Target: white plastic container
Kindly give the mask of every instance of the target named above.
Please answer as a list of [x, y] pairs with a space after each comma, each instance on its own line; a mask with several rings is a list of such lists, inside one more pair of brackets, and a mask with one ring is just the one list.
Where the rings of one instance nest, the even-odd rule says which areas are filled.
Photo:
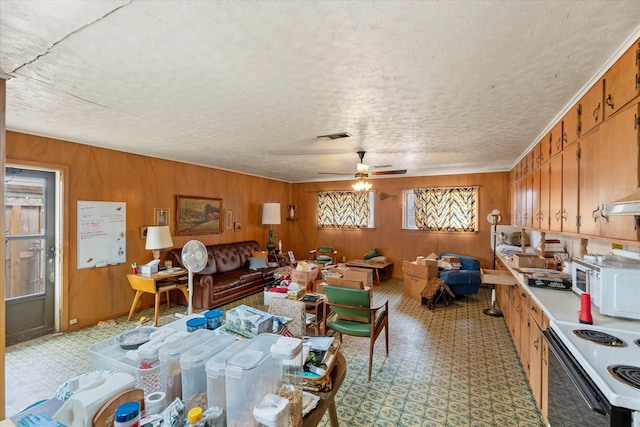
[[279, 361], [280, 371], [278, 382], [277, 395], [289, 401], [289, 413], [290, 419], [286, 420], [285, 426], [294, 427], [302, 426], [302, 413], [303, 391], [301, 374], [303, 370], [303, 364], [304, 364], [302, 347], [302, 340], [290, 337], [280, 337], [271, 347], [271, 353], [273, 358]]
[[165, 344], [159, 350], [160, 372], [160, 383], [161, 389], [166, 395], [167, 402], [171, 402], [177, 398], [182, 398], [182, 379], [180, 363], [180, 358], [184, 352], [193, 347], [206, 342], [216, 336], [214, 332], [206, 329], [202, 329], [191, 333], [183, 337]]
[[253, 414], [256, 421], [267, 427], [285, 427], [289, 426], [289, 422], [290, 408], [288, 399], [272, 394], [268, 394], [263, 399], [254, 409]]
[[205, 364], [205, 368], [207, 376], [207, 402], [209, 408], [217, 408], [223, 411], [223, 415], [220, 418], [222, 425], [226, 427], [226, 380], [225, 375], [226, 367], [225, 360], [241, 350], [250, 343], [250, 340], [242, 339], [230, 345], [210, 358]]
[[180, 358], [180, 363], [182, 374], [182, 397], [185, 407], [185, 412], [197, 406], [204, 410], [207, 409], [207, 380], [205, 364], [211, 357], [237, 341], [235, 337], [230, 335], [218, 335], [205, 343], [190, 349], [183, 353]]
[[227, 426], [238, 425], [247, 427], [259, 425], [253, 416], [253, 411], [256, 405], [268, 394], [277, 394], [278, 377], [280, 376], [280, 361], [271, 356], [271, 346], [282, 336], [273, 334], [263, 333], [250, 340], [251, 342], [239, 352], [227, 358], [225, 371], [227, 422]]

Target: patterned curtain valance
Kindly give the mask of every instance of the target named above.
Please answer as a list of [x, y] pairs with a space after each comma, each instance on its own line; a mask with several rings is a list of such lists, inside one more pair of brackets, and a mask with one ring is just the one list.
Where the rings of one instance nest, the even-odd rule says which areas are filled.
[[370, 215], [369, 192], [331, 191], [329, 192], [318, 192], [318, 199], [317, 223], [319, 228], [367, 228], [369, 223]]
[[415, 199], [415, 218], [416, 226], [421, 230], [444, 231], [476, 231], [477, 223], [477, 187], [448, 187], [446, 188], [424, 188], [414, 189]]

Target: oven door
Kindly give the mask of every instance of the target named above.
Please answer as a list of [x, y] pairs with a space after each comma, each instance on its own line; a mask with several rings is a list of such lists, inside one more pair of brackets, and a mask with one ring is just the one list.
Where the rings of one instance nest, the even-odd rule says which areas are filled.
[[541, 332], [550, 349], [548, 357], [548, 422], [551, 427], [632, 427], [631, 410], [611, 406], [608, 401], [560, 340], [552, 329]]

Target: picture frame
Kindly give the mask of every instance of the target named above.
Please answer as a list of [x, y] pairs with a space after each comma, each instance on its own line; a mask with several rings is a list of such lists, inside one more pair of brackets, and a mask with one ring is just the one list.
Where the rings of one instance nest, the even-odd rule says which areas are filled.
[[233, 211], [231, 210], [225, 210], [225, 229], [227, 230], [231, 230], [233, 227]]
[[217, 198], [176, 195], [176, 235], [190, 235], [217, 234], [222, 232], [222, 198]]
[[140, 239], [142, 240], [146, 240], [147, 236], [147, 234], [148, 226], [141, 226], [139, 227], [140, 233]]
[[242, 223], [240, 222], [235, 222], [234, 225], [234, 231], [239, 232], [237, 231], [242, 231]]
[[168, 226], [169, 224], [169, 214], [170, 210], [169, 209], [161, 208], [155, 208], [154, 211], [155, 226]]

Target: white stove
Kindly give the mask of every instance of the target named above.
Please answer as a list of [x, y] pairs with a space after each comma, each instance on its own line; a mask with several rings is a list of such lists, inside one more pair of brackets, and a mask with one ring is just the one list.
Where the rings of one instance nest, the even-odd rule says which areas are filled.
[[[637, 324], [637, 329], [617, 329], [596, 325], [588, 325], [579, 323], [552, 321], [551, 327], [576, 360], [608, 400], [611, 405], [636, 411], [636, 425], [640, 425], [640, 384], [636, 387], [623, 382], [609, 372], [610, 367], [620, 365], [634, 366], [637, 370], [632, 370], [632, 379], [636, 381], [640, 380], [638, 372], [640, 368], [640, 346], [637, 342], [640, 338], [640, 323]], [[601, 332], [617, 338], [620, 342], [613, 345], [606, 345], [588, 340], [579, 336], [574, 332], [579, 330], [586, 331], [586, 335], [594, 334], [599, 338]]]

